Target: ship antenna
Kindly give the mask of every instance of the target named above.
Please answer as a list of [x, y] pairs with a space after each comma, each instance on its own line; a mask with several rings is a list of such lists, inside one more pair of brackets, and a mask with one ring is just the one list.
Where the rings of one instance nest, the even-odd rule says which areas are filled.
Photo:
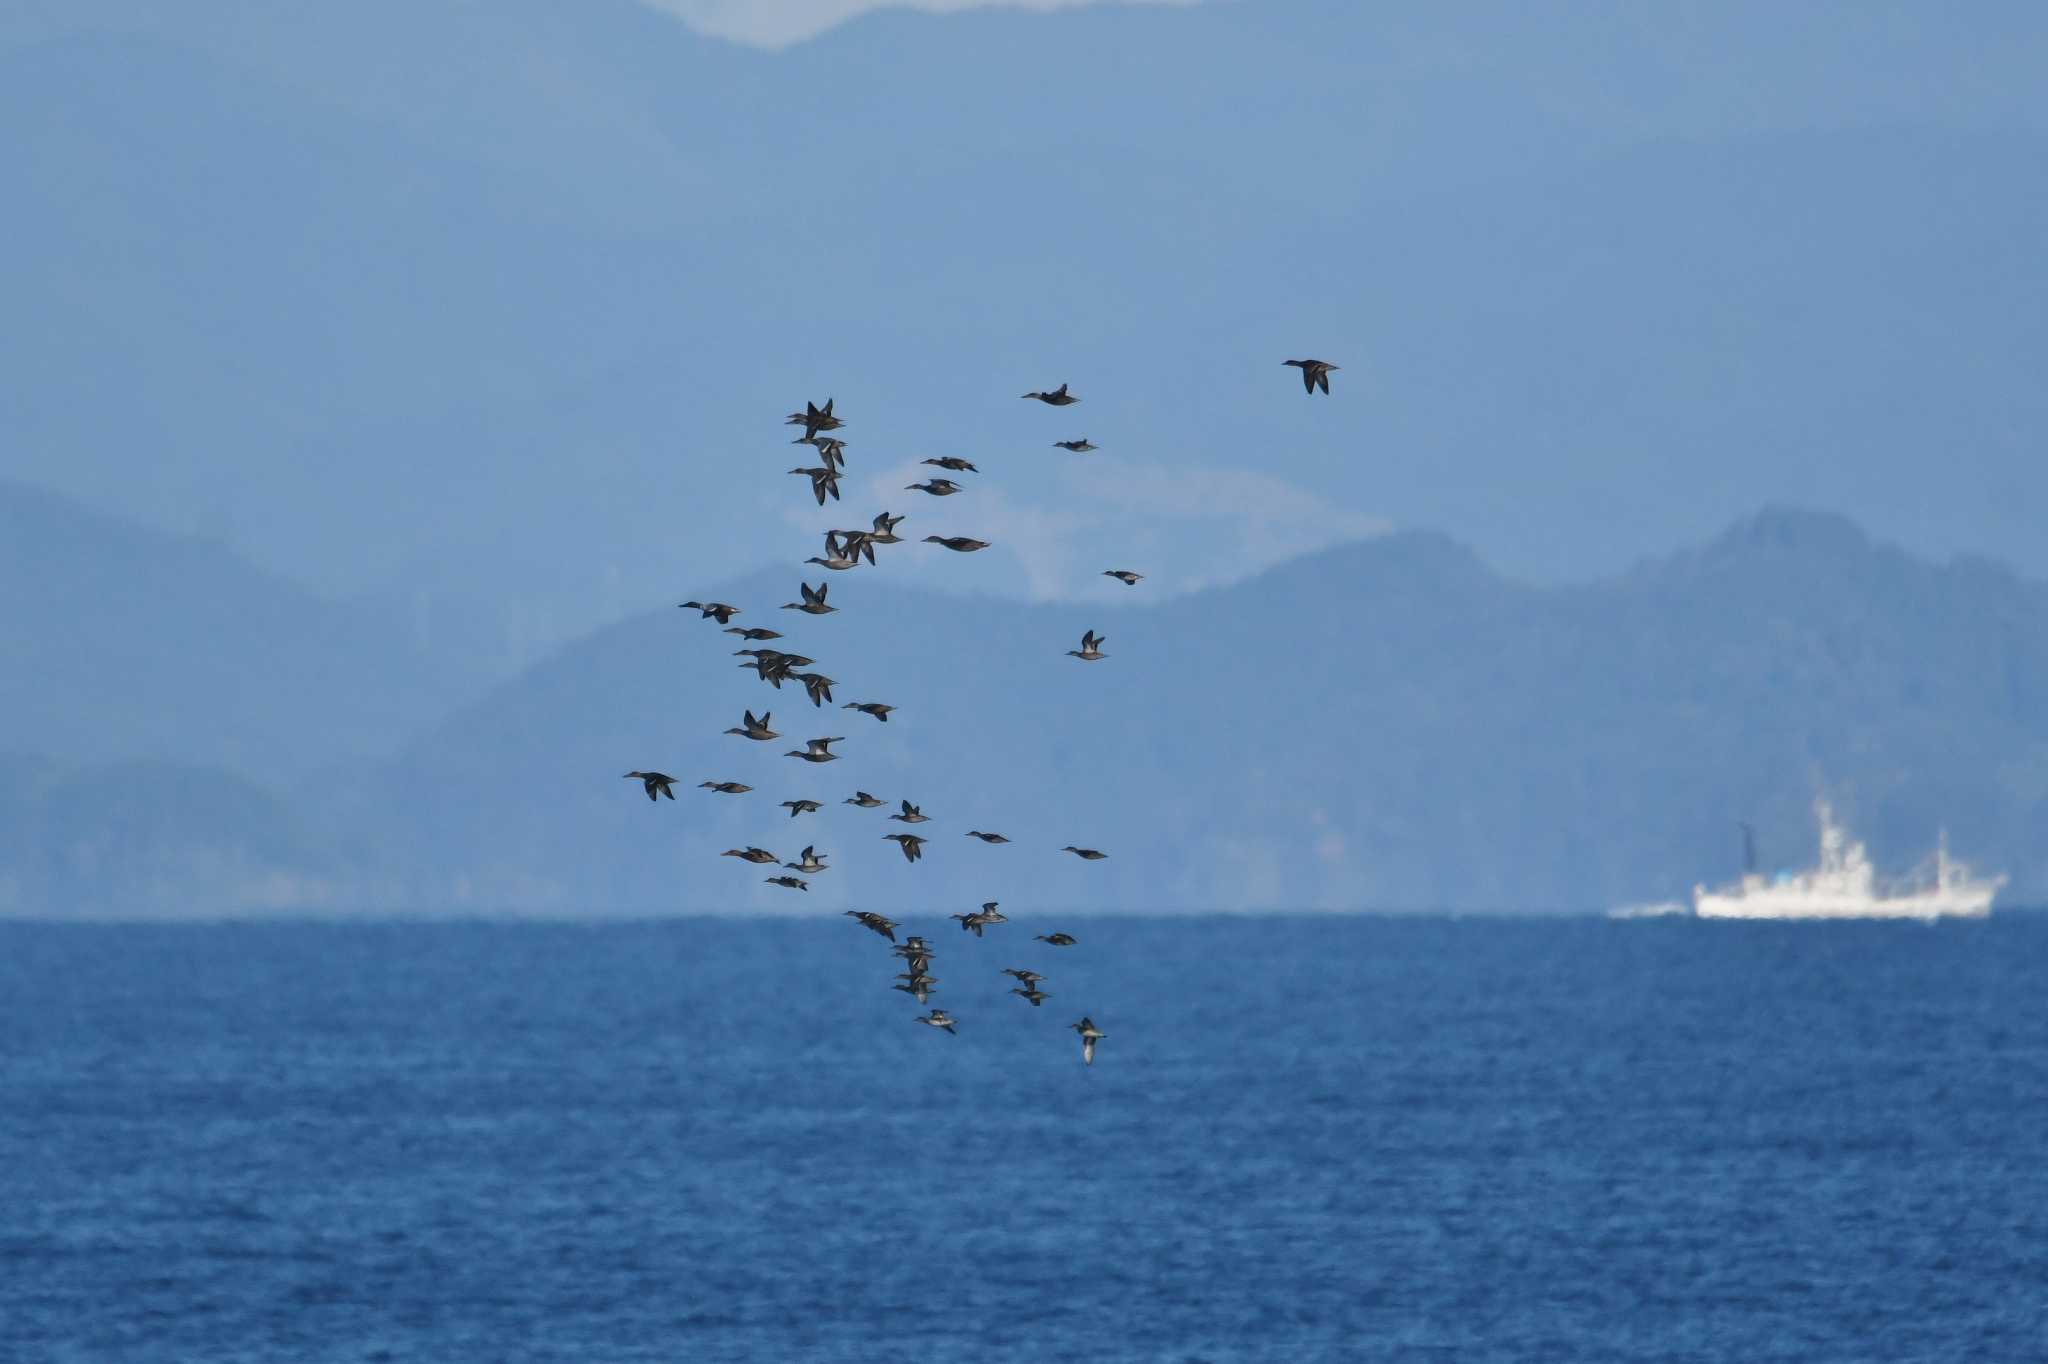
[[1745, 821], [1738, 821], [1738, 827], [1742, 830], [1745, 875], [1756, 874], [1756, 857], [1753, 825]]

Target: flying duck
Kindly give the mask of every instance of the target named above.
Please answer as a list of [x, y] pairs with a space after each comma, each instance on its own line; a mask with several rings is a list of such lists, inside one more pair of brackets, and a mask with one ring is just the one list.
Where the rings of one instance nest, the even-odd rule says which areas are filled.
[[894, 532], [894, 528], [906, 517], [885, 512], [875, 516], [872, 524], [873, 528], [869, 533], [869, 538], [872, 543], [883, 544], [899, 543], [899, 539]]
[[963, 458], [955, 457], [922, 459], [922, 464], [938, 467], [953, 472], [979, 472], [977, 466]]
[[763, 658], [750, 663], [739, 664], [741, 668], [754, 668], [761, 679], [768, 682], [778, 690], [794, 666], [786, 660]]
[[961, 924], [963, 931], [970, 930], [979, 938], [982, 933], [982, 929], [986, 921], [976, 911], [947, 916]]
[[1084, 1063], [1092, 1065], [1096, 1042], [1107, 1035], [1096, 1028], [1091, 1019], [1085, 1016], [1078, 1022], [1069, 1026], [1082, 1037]]
[[796, 757], [813, 763], [822, 763], [836, 760], [840, 756], [831, 752], [828, 747], [831, 743], [843, 741], [843, 736], [824, 738], [815, 738], [808, 740], [806, 750], [789, 750], [784, 756]]
[[735, 634], [748, 641], [755, 642], [783, 637], [780, 632], [760, 627], [743, 628], [739, 627], [727, 628], [726, 633]]
[[817, 504], [822, 506], [829, 494], [833, 500], [839, 500], [838, 472], [829, 466], [796, 467], [788, 473], [807, 475], [810, 479]]
[[1108, 656], [1100, 651], [1100, 646], [1106, 642], [1106, 637], [1098, 636], [1091, 630], [1083, 634], [1082, 649], [1066, 651], [1068, 655], [1087, 661], [1097, 661]]
[[842, 803], [851, 804], [861, 808], [875, 808], [886, 804], [886, 802], [864, 791], [857, 791], [854, 796], [845, 799]]
[[894, 929], [898, 926], [896, 922], [880, 914], [869, 911], [848, 910], [843, 912], [846, 916], [853, 917], [864, 926], [894, 942]]
[[720, 856], [733, 856], [755, 864], [770, 864], [779, 860], [775, 854], [759, 847], [749, 846], [743, 850], [739, 849], [726, 850]]
[[1330, 393], [1328, 375], [1341, 367], [1330, 363], [1317, 360], [1288, 360], [1283, 364], [1301, 369], [1305, 390], [1312, 395], [1319, 387], [1326, 396]]
[[1042, 1005], [1042, 1001], [1050, 996], [1047, 992], [1038, 991], [1034, 988], [1014, 988], [1009, 992], [1022, 996], [1035, 1007]]
[[919, 490], [938, 497], [948, 496], [961, 491], [961, 486], [948, 479], [940, 478], [932, 478], [928, 482], [906, 485], [905, 490]]
[[721, 626], [729, 625], [731, 617], [741, 613], [740, 609], [728, 604], [717, 602], [706, 603], [692, 600], [679, 604], [679, 609], [700, 609], [700, 618], [715, 618]]
[[828, 869], [827, 864], [815, 855], [812, 845], [806, 845], [798, 862], [782, 864], [787, 869], [813, 875]]
[[929, 996], [937, 982], [936, 978], [920, 975], [910, 975], [905, 978], [904, 983], [895, 984], [890, 988], [910, 995], [920, 1005], [927, 1005]]
[[784, 652], [770, 648], [745, 648], [733, 652], [735, 656], [753, 657], [755, 663], [740, 666], [758, 666], [764, 664], [771, 666], [798, 667], [811, 665], [816, 661], [808, 656]]
[[[835, 680], [816, 672], [795, 674], [796, 679], [803, 682], [808, 696], [816, 708], [832, 700], [831, 686], [835, 685]], [[816, 759], [821, 762], [826, 759]]]
[[1089, 452], [1099, 448], [1086, 438], [1075, 440], [1054, 442], [1056, 448], [1062, 448], [1072, 452]]
[[871, 715], [879, 721], [887, 722], [889, 714], [896, 707], [886, 703], [866, 702], [864, 703], [845, 703], [842, 708], [854, 709], [860, 712]]
[[822, 409], [807, 401], [805, 411], [791, 413], [786, 420], [785, 425], [804, 425], [806, 442], [815, 437], [820, 430], [827, 431], [839, 429], [847, 424], [833, 416], [833, 399], [829, 399]]
[[794, 609], [813, 615], [820, 615], [833, 612], [838, 609], [827, 604], [826, 599], [829, 585], [823, 582], [814, 590], [806, 583], [800, 582], [802, 601], [798, 603], [785, 603], [781, 609]]
[[819, 802], [807, 799], [795, 799], [779, 803], [784, 808], [788, 808], [791, 812], [790, 817], [794, 818], [803, 813], [816, 812], [822, 807]]
[[937, 543], [953, 551], [963, 553], [973, 552], [988, 547], [990, 543], [963, 536], [942, 537], [936, 536], [926, 536], [925, 541], [931, 543]]
[[981, 907], [979, 914], [984, 923], [994, 925], [1008, 922], [1007, 916], [1000, 913], [997, 902], [985, 902]]
[[1002, 974], [1016, 978], [1019, 982], [1028, 987], [1035, 986], [1036, 982], [1047, 978], [1042, 975], [1033, 971], [1011, 968], [1006, 968]]
[[929, 817], [923, 816], [919, 807], [910, 803], [907, 799], [902, 799], [901, 804], [901, 812], [888, 817], [892, 820], [913, 824], [927, 821]]
[[1108, 854], [1092, 849], [1075, 847], [1070, 844], [1061, 850], [1074, 853], [1083, 860], [1103, 860]]
[[676, 779], [671, 776], [657, 772], [634, 771], [624, 774], [624, 778], [641, 780], [649, 801], [657, 800], [658, 794], [665, 795], [673, 801], [672, 784]]
[[974, 837], [988, 844], [1002, 844], [1011, 841], [999, 833], [976, 831], [968, 831], [967, 836]]
[[841, 471], [845, 466], [844, 449], [847, 442], [831, 437], [811, 436], [797, 438], [791, 442], [811, 445], [816, 448], [823, 463], [829, 468]]
[[700, 783], [700, 787], [724, 794], [740, 794], [750, 792], [753, 788], [741, 783], [729, 781], [719, 782], [706, 781]]
[[1050, 935], [1035, 935], [1034, 940], [1043, 942], [1058, 947], [1063, 947], [1075, 945], [1077, 940], [1069, 934], [1062, 932], [1057, 932]]
[[957, 1035], [954, 1026], [954, 1021], [941, 1009], [933, 1008], [928, 1015], [914, 1021], [943, 1029], [950, 1034]]
[[825, 543], [826, 557], [834, 559], [845, 559], [856, 565], [863, 557], [872, 565], [875, 561], [873, 546], [873, 532], [865, 530], [834, 529], [826, 532]]
[[883, 836], [886, 840], [898, 842], [906, 860], [913, 863], [920, 859], [922, 845], [928, 840], [912, 834], [894, 834]]
[[766, 883], [801, 890], [809, 890], [806, 882], [796, 876], [783, 875], [765, 878]]
[[734, 653], [741, 656], [752, 656], [753, 662], [739, 665], [744, 668], [752, 667], [761, 679], [769, 682], [779, 690], [782, 681], [790, 676], [794, 668], [812, 663], [812, 659], [801, 655], [787, 654], [771, 649], [742, 649]]
[[757, 719], [750, 710], [744, 712], [743, 727], [730, 727], [724, 733], [737, 735], [758, 741], [768, 741], [780, 736], [769, 727], [770, 713], [766, 711]]
[[1113, 577], [1128, 586], [1133, 586], [1142, 579], [1144, 575], [1126, 570], [1105, 570], [1103, 576]]
[[1050, 392], [1030, 392], [1020, 396], [1025, 399], [1035, 399], [1049, 405], [1058, 406], [1071, 405], [1081, 400], [1069, 394], [1067, 384], [1063, 383], [1059, 388]]

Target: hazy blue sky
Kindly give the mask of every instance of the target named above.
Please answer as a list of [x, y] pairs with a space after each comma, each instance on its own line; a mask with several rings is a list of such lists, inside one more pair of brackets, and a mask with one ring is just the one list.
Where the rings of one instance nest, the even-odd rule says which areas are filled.
[[[321, 7], [68, 0], [0, 13], [0, 172], [12, 186], [0, 471], [152, 525], [214, 537], [316, 590], [379, 602], [526, 651], [815, 547], [813, 531], [895, 509], [919, 532], [976, 533], [998, 547], [970, 561], [906, 557], [897, 572], [1039, 600], [1107, 594], [1106, 562], [1148, 570], [1161, 593], [1239, 577], [1292, 554], [1396, 526], [1444, 529], [1514, 576], [1548, 581], [1606, 573], [1776, 501], [1841, 511], [1914, 549], [1983, 552], [2048, 573], [2035, 507], [2048, 504], [2044, 239], [2048, 239], [2048, 14], [2032, 4], [1373, 5], [1341, 2], [1014, 6], [393, 0]], [[852, 422], [847, 501], [821, 513], [803, 498], [781, 414], [830, 394]], [[941, 507], [901, 490], [924, 456], [974, 457], [987, 477]], [[1341, 363], [1332, 397], [1308, 400], [1281, 360], [1306, 353]], [[1070, 380], [1085, 404], [1061, 413], [1018, 402], [1017, 393]], [[1050, 446], [1085, 434], [1104, 448], [1083, 461]]]
[[[1033, 11], [1048, 11], [1078, 7], [1096, 0], [642, 0], [658, 11], [674, 14], [700, 32], [772, 49], [811, 38], [838, 24], [876, 9], [895, 8], [940, 14], [993, 6], [1000, 1], [1004, 7]], [[1137, 0], [1141, 3], [1192, 3], [1196, 0]]]
[[[2039, 653], [2048, 436], [2048, 12], [2033, 4], [1382, 5], [1335, 1], [1017, 6], [386, 0], [318, 6], [70, 0], [0, 10], [0, 181], [10, 189], [0, 287], [0, 599], [23, 642], [0, 672], [0, 826], [39, 885], [114, 905], [201, 885], [342, 887], [393, 904], [572, 904], [601, 893], [664, 906], [733, 904], [723, 841], [797, 838], [768, 797], [873, 785], [1018, 834], [1012, 892], [1077, 904], [1510, 905], [1666, 895], [1725, 870], [1733, 818], [1803, 852], [1813, 789], [1838, 786], [1889, 865], [1925, 849], [1938, 823], [2029, 887], [2048, 788]], [[676, 601], [721, 592], [818, 654], [852, 698], [903, 704], [888, 726], [763, 690]], [[965, 895], [986, 863], [945, 845], [915, 871], [836, 803], [814, 826], [845, 866], [831, 894]], [[819, 531], [908, 515], [881, 567], [834, 579], [843, 613], [816, 623], [785, 612]], [[783, 413], [830, 396], [851, 425], [843, 501], [814, 506]], [[848, 734], [833, 780], [717, 732], [772, 696], [791, 739]], [[653, 764], [687, 778], [695, 803], [650, 809], [617, 774]], [[979, 464], [955, 498], [904, 491], [943, 454]], [[1071, 839], [1117, 841], [1114, 862], [1025, 861]], [[1325, 398], [1280, 362], [1306, 355], [1341, 365]], [[1091, 625], [1110, 633], [1111, 663], [1062, 656]], [[1084, 401], [1060, 411], [1018, 397], [1066, 381]], [[967, 557], [922, 544], [934, 532], [993, 541]], [[694, 787], [708, 777], [760, 785], [745, 804]], [[107, 770], [149, 773], [110, 805]]]

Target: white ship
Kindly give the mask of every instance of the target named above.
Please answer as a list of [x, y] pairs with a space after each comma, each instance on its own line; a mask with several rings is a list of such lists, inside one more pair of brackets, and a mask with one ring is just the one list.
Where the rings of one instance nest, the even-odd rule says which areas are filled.
[[1994, 895], [2007, 881], [2003, 875], [1985, 879], [1974, 878], [1968, 867], [1949, 858], [1944, 832], [1930, 867], [1924, 864], [1916, 875], [1897, 885], [1880, 885], [1862, 842], [1852, 841], [1824, 799], [1816, 801], [1816, 815], [1820, 828], [1820, 859], [1817, 868], [1767, 878], [1751, 870], [1734, 886], [1711, 890], [1698, 884], [1693, 893], [1694, 912], [1702, 918], [1906, 918], [1930, 920], [1942, 917], [1982, 917], [1988, 915]]

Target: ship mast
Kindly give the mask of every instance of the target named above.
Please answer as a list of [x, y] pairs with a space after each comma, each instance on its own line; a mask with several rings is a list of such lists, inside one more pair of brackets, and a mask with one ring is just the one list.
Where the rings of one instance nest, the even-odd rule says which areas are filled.
[[1821, 829], [1819, 870], [1821, 874], [1838, 874], [1845, 869], [1845, 832], [1835, 821], [1830, 803], [1824, 798], [1817, 798], [1815, 804], [1816, 817]]

